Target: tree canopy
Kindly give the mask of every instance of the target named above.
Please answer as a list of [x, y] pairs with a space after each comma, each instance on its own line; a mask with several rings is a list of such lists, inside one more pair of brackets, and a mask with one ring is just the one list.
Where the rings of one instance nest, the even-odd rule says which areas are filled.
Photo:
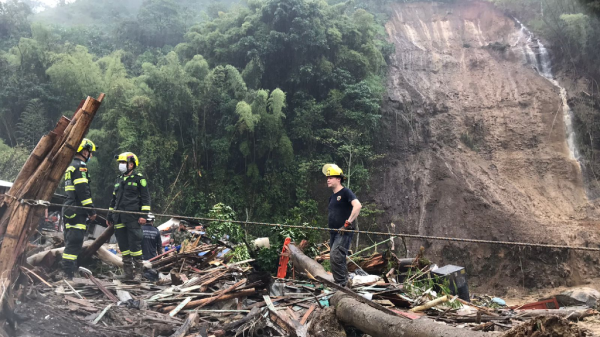
[[[106, 11], [123, 11], [123, 15], [98, 25], [70, 26], [26, 21], [32, 11], [21, 2], [0, 3], [0, 16], [9, 16], [12, 21], [0, 21], [0, 125], [1, 148], [13, 150], [0, 158], [0, 167], [6, 158], [25, 155], [62, 114], [70, 116], [82, 97], [105, 92], [106, 99], [87, 137], [100, 146], [100, 150], [90, 164], [95, 203], [107, 206], [116, 172], [113, 155], [130, 150], [140, 157], [142, 171], [149, 177], [155, 211], [205, 216], [217, 202], [231, 206], [237, 218], [274, 221], [300, 221], [324, 225], [316, 206], [325, 189], [319, 168], [326, 162], [336, 162], [348, 167], [354, 191], [367, 190], [370, 165], [376, 154], [373, 146], [378, 127], [387, 59], [392, 49], [385, 39], [381, 20], [368, 11], [349, 2], [331, 5], [324, 1], [306, 0], [251, 0], [244, 6], [228, 7], [226, 2], [189, 10], [193, 1], [143, 0], [137, 9], [122, 9], [123, 2], [100, 0]], [[76, 11], [79, 1], [53, 13]]]

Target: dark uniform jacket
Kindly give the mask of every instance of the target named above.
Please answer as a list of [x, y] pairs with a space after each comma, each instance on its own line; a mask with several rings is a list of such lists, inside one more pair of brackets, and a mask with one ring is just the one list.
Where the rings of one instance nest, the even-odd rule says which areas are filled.
[[142, 248], [143, 256], [143, 260], [148, 260], [158, 255], [159, 252], [162, 252], [162, 239], [160, 233], [158, 229], [152, 225], [148, 224], [142, 226], [143, 232]]
[[85, 162], [78, 158], [74, 158], [71, 164], [67, 169], [64, 176], [65, 184], [65, 190], [67, 197], [63, 207], [63, 215], [70, 219], [74, 215], [91, 216], [97, 213], [92, 209], [88, 210], [84, 209], [77, 209], [68, 206], [82, 206], [94, 208], [90, 187], [90, 178]]
[[[148, 183], [141, 173], [137, 173], [134, 171], [128, 176], [120, 175], [115, 183], [113, 194], [109, 209], [114, 210], [130, 211], [148, 213], [151, 209], [150, 196], [148, 188]], [[132, 214], [112, 213], [110, 218], [114, 224], [122, 224], [136, 222], [141, 217], [145, 217], [138, 214]]]

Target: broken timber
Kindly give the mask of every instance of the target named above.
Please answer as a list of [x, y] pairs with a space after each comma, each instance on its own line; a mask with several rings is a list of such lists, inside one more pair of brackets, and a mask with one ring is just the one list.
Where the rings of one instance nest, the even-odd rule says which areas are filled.
[[[53, 131], [47, 135], [43, 136], [24, 165], [11, 188], [1, 204], [0, 233], [2, 240], [0, 247], [0, 286], [7, 289], [9, 284], [19, 275], [18, 262], [22, 259], [29, 237], [34, 233], [45, 208], [23, 202], [21, 199], [48, 200], [55, 191], [63, 174], [67, 168], [101, 104], [105, 94], [100, 94], [98, 99], [88, 97], [70, 120], [65, 117], [61, 118]], [[2, 298], [7, 294], [3, 291]]]

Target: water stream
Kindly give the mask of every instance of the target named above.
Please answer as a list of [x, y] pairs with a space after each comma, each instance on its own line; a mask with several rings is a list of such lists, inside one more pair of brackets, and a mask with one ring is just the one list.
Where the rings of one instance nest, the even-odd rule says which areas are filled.
[[[563, 118], [565, 126], [566, 137], [571, 159], [576, 159], [579, 164], [580, 155], [576, 145], [575, 134], [572, 123], [573, 113], [568, 104], [566, 89], [559, 84], [554, 78], [552, 71], [552, 66], [550, 57], [548, 51], [539, 39], [535, 39], [533, 34], [519, 20], [514, 19], [521, 27], [518, 38], [513, 47], [521, 47], [526, 63], [535, 67], [539, 74], [547, 79], [559, 89], [562, 105]], [[537, 55], [533, 50], [532, 46], [537, 49]]]

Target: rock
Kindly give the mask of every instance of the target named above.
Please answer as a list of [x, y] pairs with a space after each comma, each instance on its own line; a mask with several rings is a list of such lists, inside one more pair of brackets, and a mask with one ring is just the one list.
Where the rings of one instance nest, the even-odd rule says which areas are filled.
[[592, 288], [586, 287], [579, 287], [564, 292], [556, 296], [557, 301], [561, 307], [574, 306], [584, 305], [591, 308], [595, 308], [600, 298], [600, 292]]

